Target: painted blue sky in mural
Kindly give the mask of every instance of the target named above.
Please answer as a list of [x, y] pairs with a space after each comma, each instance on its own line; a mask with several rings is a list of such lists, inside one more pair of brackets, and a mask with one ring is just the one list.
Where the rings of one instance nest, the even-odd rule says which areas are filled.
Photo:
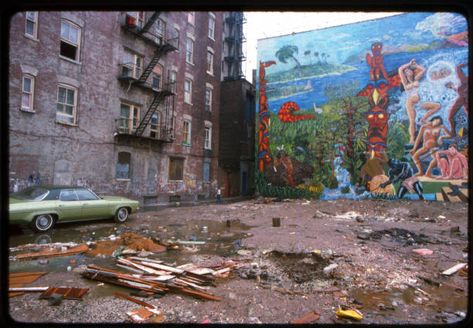
[[[320, 54], [324, 53], [329, 55], [329, 62], [341, 64], [358, 57], [362, 60], [373, 42], [379, 41], [383, 43], [383, 53], [402, 52], [412, 47], [427, 46], [433, 41], [448, 41], [448, 37], [467, 30], [467, 23], [464, 17], [458, 14], [450, 13], [409, 13], [370, 21], [311, 31], [284, 36], [258, 40], [258, 61], [275, 59], [275, 50], [289, 44], [298, 46], [298, 57], [302, 64], [308, 64], [312, 57], [303, 55], [309, 49], [313, 55], [314, 50]], [[294, 67], [294, 63], [289, 60], [287, 64], [278, 62], [278, 65], [273, 66], [266, 71], [269, 73], [287, 70]]]
[[[408, 13], [380, 19], [277, 37], [258, 40], [258, 61], [274, 60], [277, 64], [266, 68], [268, 106], [270, 111], [277, 112], [283, 103], [294, 100], [302, 109], [310, 110], [319, 108], [330, 101], [325, 91], [328, 86], [342, 89], [348, 83], [355, 83], [360, 90], [369, 82], [369, 68], [366, 61], [366, 54], [371, 52], [371, 45], [375, 42], [383, 42], [384, 65], [388, 74], [396, 72], [400, 66], [414, 59], [427, 70], [420, 83], [419, 94], [423, 100], [441, 103], [442, 109], [439, 114], [446, 120], [448, 115], [446, 109], [450, 107], [456, 98], [456, 93], [446, 86], [449, 81], [458, 86], [459, 82], [455, 73], [455, 66], [468, 61], [467, 23], [463, 15], [452, 13]], [[391, 101], [389, 107], [392, 120], [407, 120], [406, 111], [402, 110], [406, 100], [406, 93], [395, 87], [391, 92]], [[294, 59], [288, 56], [282, 62], [276, 53], [284, 46], [297, 46], [297, 52], [292, 52]], [[430, 78], [432, 72], [444, 69], [450, 72], [447, 78], [434, 80]], [[467, 68], [463, 68], [464, 73], [468, 74]]]

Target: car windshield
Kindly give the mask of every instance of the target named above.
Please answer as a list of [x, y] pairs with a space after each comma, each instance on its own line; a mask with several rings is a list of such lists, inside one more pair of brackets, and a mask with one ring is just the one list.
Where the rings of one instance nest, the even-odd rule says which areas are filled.
[[46, 196], [49, 191], [47, 189], [40, 187], [30, 187], [21, 191], [11, 194], [11, 197], [19, 199], [32, 200], [41, 200]]

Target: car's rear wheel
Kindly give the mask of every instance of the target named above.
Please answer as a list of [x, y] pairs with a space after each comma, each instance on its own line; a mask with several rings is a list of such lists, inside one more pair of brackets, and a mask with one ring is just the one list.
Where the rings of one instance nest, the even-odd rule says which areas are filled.
[[48, 214], [42, 214], [37, 216], [33, 219], [33, 220], [32, 224], [35, 231], [39, 232], [43, 232], [47, 231], [53, 227], [54, 223], [54, 219], [52, 215]]
[[122, 207], [118, 209], [115, 216], [115, 221], [118, 223], [123, 223], [127, 221], [129, 214], [128, 208]]

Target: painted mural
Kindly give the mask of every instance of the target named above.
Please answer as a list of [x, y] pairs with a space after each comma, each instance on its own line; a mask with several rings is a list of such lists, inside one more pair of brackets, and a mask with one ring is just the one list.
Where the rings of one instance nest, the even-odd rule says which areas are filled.
[[464, 17], [455, 13], [409, 13], [353, 24], [258, 40], [258, 68], [257, 162], [257, 188], [262, 195], [283, 198], [316, 197], [329, 200], [341, 198], [360, 199], [371, 198], [436, 200], [441, 198], [443, 188], [449, 185], [451, 195], [467, 184], [468, 170], [468, 46], [467, 23]]

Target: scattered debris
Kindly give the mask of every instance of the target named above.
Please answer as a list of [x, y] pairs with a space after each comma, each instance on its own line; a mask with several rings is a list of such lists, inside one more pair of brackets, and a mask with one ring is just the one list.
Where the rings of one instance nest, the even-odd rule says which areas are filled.
[[320, 314], [316, 311], [314, 310], [307, 313], [301, 317], [290, 322], [292, 324], [302, 324], [311, 323], [316, 321], [320, 318]]
[[432, 255], [433, 253], [433, 251], [429, 249], [423, 248], [421, 249], [413, 249], [412, 251], [417, 254], [420, 255], [424, 256], [427, 255]]
[[89, 288], [64, 287], [50, 287], [39, 296], [40, 299], [48, 299], [53, 295], [61, 295], [63, 299], [77, 300], [81, 300], [85, 294], [89, 291]]
[[337, 317], [346, 318], [359, 321], [363, 319], [363, 314], [359, 311], [355, 309], [352, 309], [342, 308], [340, 305], [338, 309], [336, 312]]
[[466, 267], [468, 265], [465, 263], [458, 263], [452, 267], [442, 272], [442, 275], [446, 275], [448, 276], [453, 274], [462, 269]]
[[332, 264], [331, 264], [327, 266], [323, 269], [324, 274], [327, 275], [331, 275], [331, 274], [338, 266], [338, 264], [334, 263]]
[[207, 243], [204, 241], [200, 241], [194, 240], [196, 241], [189, 241], [191, 240], [187, 241], [177, 240], [178, 245], [179, 244], [186, 245], [202, 245]]
[[[17, 273], [10, 273], [9, 276], [9, 289], [13, 288], [18, 288], [23, 287], [28, 284], [32, 283], [47, 273], [48, 272], [19, 272]], [[9, 290], [9, 297], [19, 296], [25, 294], [21, 291], [11, 291]]]
[[137, 299], [115, 291], [114, 296], [131, 301], [142, 306], [142, 307], [125, 313], [133, 320], [131, 321], [139, 323], [146, 322], [159, 323], [164, 322], [164, 314], [155, 306]]
[[32, 253], [28, 253], [18, 254], [14, 256], [14, 259], [23, 260], [28, 260], [45, 257], [67, 256], [72, 255], [83, 253], [88, 251], [89, 247], [86, 245], [81, 245], [69, 248], [62, 246], [58, 250], [56, 247], [37, 252]]

